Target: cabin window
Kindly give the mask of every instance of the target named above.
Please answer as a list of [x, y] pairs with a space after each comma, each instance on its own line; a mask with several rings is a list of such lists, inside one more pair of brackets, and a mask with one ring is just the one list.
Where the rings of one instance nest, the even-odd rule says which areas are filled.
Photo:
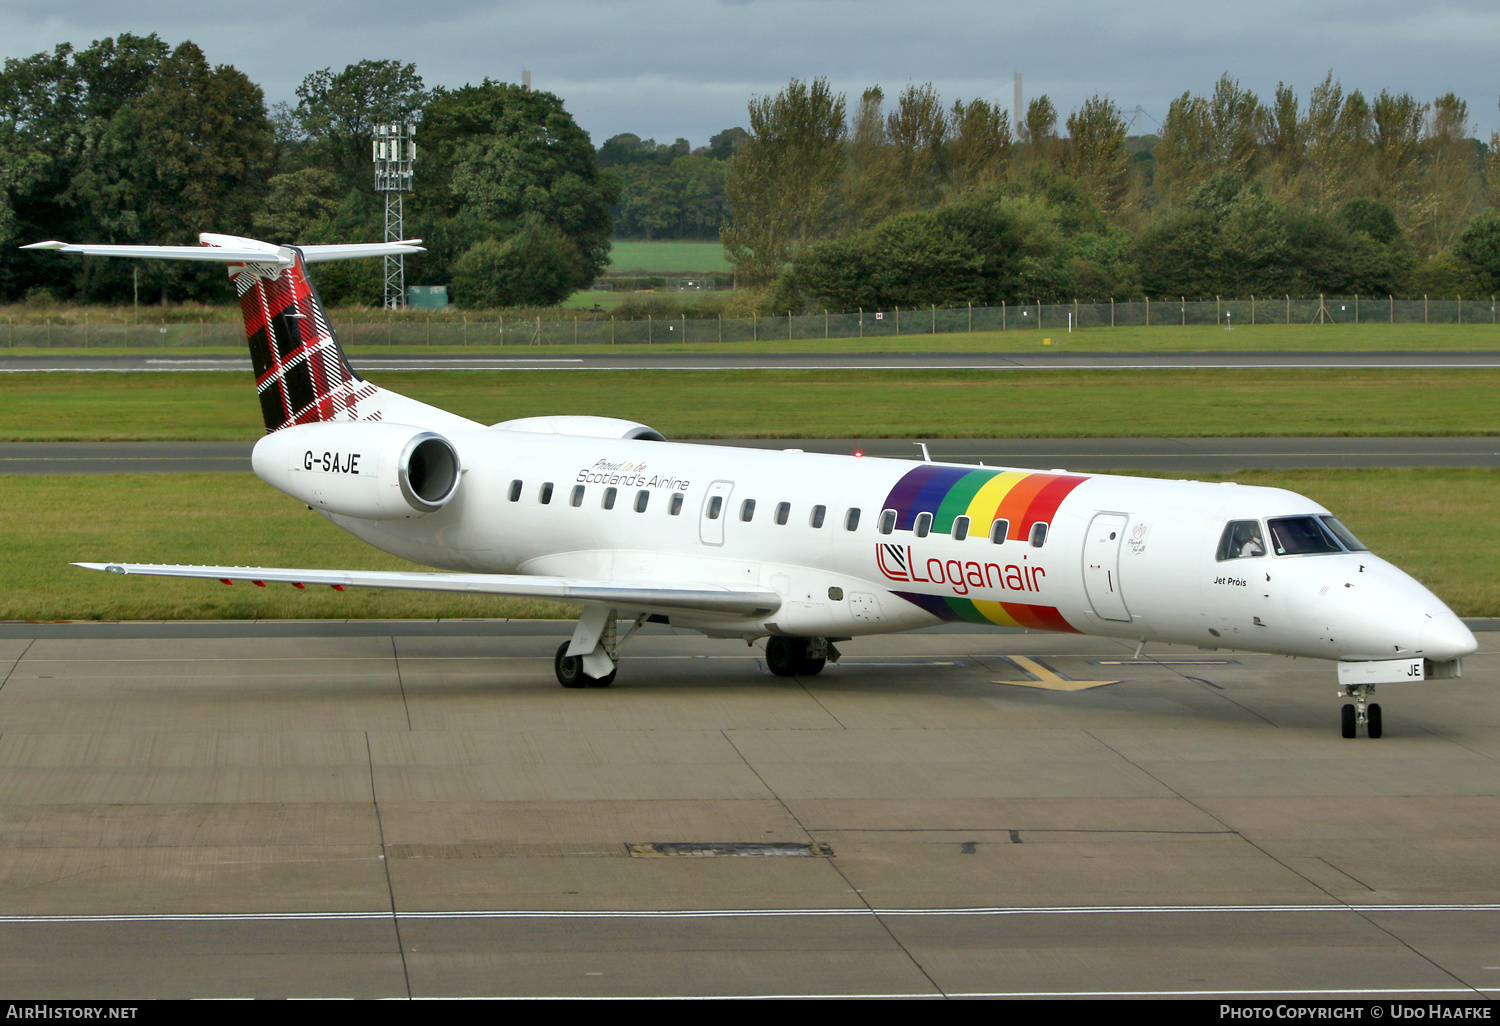
[[1039, 548], [1043, 547], [1047, 538], [1048, 526], [1045, 522], [1035, 522], [1032, 527], [1029, 536], [1029, 542], [1032, 547]]
[[570, 499], [570, 505], [574, 507], [581, 507], [585, 493], [585, 486], [576, 484], [572, 491]]
[[823, 527], [826, 514], [826, 507], [822, 505], [816, 505], [812, 507], [810, 518], [810, 526], [815, 529], [819, 529]]
[[1217, 561], [1264, 556], [1266, 549], [1259, 522], [1255, 520], [1230, 521], [1222, 533], [1216, 556]]
[[960, 516], [954, 519], [952, 530], [952, 536], [955, 541], [962, 541], [966, 539], [968, 535], [970, 526], [970, 518], [967, 516]]
[[916, 537], [921, 538], [926, 537], [930, 533], [933, 519], [933, 515], [929, 512], [921, 512], [916, 518], [914, 529], [914, 533]]
[[846, 530], [852, 532], [857, 530], [861, 512], [859, 508], [851, 508], [846, 512], [845, 523]]
[[1342, 543], [1350, 552], [1368, 551], [1368, 547], [1358, 540], [1336, 517], [1330, 516], [1319, 517], [1323, 523]]
[[740, 518], [742, 522], [750, 522], [753, 518], [756, 506], [756, 500], [752, 499], [743, 500], [740, 512]]
[[607, 487], [603, 493], [602, 502], [602, 508], [606, 510], [612, 510], [615, 506], [617, 495], [617, 488], [613, 487]]
[[539, 494], [539, 502], [544, 505], [550, 504], [552, 498], [554, 486], [552, 482], [545, 482], [541, 487]]
[[881, 535], [890, 535], [894, 530], [897, 518], [897, 512], [893, 509], [887, 509], [882, 511], [878, 523], [878, 530]]
[[788, 524], [790, 509], [790, 503], [786, 502], [782, 502], [777, 505], [775, 513], [775, 524], [782, 526]]
[[643, 489], [638, 491], [634, 504], [634, 508], [637, 513], [644, 513], [648, 505], [650, 496], [649, 491]]
[[669, 506], [669, 515], [674, 516], [680, 515], [684, 501], [684, 494], [680, 492], [674, 492], [671, 498]]
[[1007, 537], [1009, 529], [1009, 523], [1008, 519], [996, 519], [992, 523], [989, 535], [991, 542], [998, 545], [1004, 543]]
[[1338, 552], [1342, 551], [1337, 539], [1316, 515], [1270, 519], [1267, 523], [1274, 552], [1278, 555], [1315, 554]]
[[510, 502], [518, 502], [522, 492], [523, 484], [522, 480], [513, 480], [510, 485], [508, 496]]
[[723, 496], [716, 495], [710, 498], [707, 510], [707, 515], [708, 519], [718, 519], [722, 513], [723, 501]]

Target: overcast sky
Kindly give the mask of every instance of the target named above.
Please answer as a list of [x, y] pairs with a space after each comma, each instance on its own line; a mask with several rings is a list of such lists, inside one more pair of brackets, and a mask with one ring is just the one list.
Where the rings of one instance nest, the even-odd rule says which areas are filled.
[[269, 103], [295, 100], [294, 89], [308, 72], [369, 58], [414, 62], [428, 85], [456, 86], [488, 77], [515, 82], [529, 68], [534, 87], [558, 93], [596, 145], [624, 131], [665, 141], [684, 135], [697, 147], [724, 127], [746, 124], [745, 105], [753, 95], [775, 93], [791, 78], [827, 77], [853, 100], [866, 85], [880, 83], [891, 97], [909, 82], [932, 82], [946, 101], [987, 97], [1010, 108], [1013, 73], [1023, 72], [1026, 98], [1047, 92], [1064, 115], [1093, 93], [1106, 93], [1128, 112], [1139, 106], [1154, 120], [1163, 117], [1171, 99], [1184, 91], [1206, 92], [1225, 71], [1266, 99], [1285, 80], [1303, 97], [1331, 70], [1347, 89], [1408, 91], [1425, 101], [1450, 90], [1468, 101], [1474, 128], [1484, 139], [1500, 127], [1499, 3], [1494, 0], [1331, 0], [1261, 0], [1258, 4], [1159, 0], [1149, 6], [1108, 0], [925, 0], [506, 0], [312, 0], [279, 4], [218, 0], [0, 0], [0, 57], [23, 57], [67, 41], [79, 46], [119, 32], [157, 33], [171, 44], [193, 39], [213, 62], [233, 64], [264, 88]]

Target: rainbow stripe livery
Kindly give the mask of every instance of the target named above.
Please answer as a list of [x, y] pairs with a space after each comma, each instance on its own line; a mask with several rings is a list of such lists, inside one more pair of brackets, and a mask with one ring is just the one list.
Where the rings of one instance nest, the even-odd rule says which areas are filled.
[[1051, 606], [969, 599], [893, 590], [893, 594], [909, 601], [935, 616], [947, 621], [964, 621], [981, 624], [1060, 632], [1082, 633], [1066, 620], [1058, 609]]
[[985, 531], [996, 518], [1009, 520], [1008, 540], [1027, 539], [1034, 523], [1049, 523], [1064, 498], [1087, 478], [1082, 476], [1018, 471], [979, 470], [925, 463], [904, 475], [888, 494], [883, 508], [897, 511], [896, 530], [912, 530], [916, 517], [925, 511], [933, 515], [932, 532], [942, 534], [951, 533], [953, 522], [958, 516], [969, 516], [974, 532]]
[[[1018, 471], [979, 470], [925, 463], [905, 474], [888, 493], [883, 508], [896, 511], [896, 530], [912, 530], [920, 513], [931, 513], [933, 534], [951, 534], [957, 517], [968, 516], [972, 533], [986, 532], [995, 520], [1008, 520], [1006, 541], [1024, 541], [1037, 523], [1049, 524], [1063, 500], [1087, 478], [1082, 476]], [[929, 559], [923, 568], [908, 547], [903, 555], [895, 545], [877, 546], [877, 556], [882, 574], [889, 579], [944, 584], [966, 593], [971, 588], [1037, 592], [1037, 570], [1024, 553], [1018, 562]], [[943, 619], [1052, 631], [1078, 632], [1054, 606], [898, 591], [892, 593]]]

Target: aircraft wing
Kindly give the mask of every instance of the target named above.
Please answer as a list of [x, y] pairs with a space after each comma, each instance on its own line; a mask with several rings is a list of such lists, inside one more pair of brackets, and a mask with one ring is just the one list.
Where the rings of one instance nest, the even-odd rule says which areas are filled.
[[646, 612], [692, 610], [737, 615], [765, 616], [780, 607], [781, 597], [774, 591], [709, 583], [599, 580], [498, 574], [388, 571], [366, 571], [80, 562], [72, 565], [115, 574], [214, 579], [227, 583], [238, 580], [262, 584], [274, 582], [303, 586], [313, 584], [338, 588], [363, 587], [499, 595], [550, 599], [574, 603], [597, 603]]

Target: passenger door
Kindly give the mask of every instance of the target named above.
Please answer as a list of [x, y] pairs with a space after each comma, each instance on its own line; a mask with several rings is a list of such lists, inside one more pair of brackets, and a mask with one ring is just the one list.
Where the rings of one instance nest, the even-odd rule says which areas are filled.
[[1085, 588], [1094, 612], [1103, 619], [1120, 622], [1130, 622], [1131, 616], [1123, 598], [1119, 577], [1119, 555], [1128, 521], [1127, 515], [1112, 513], [1100, 513], [1093, 518], [1086, 536], [1083, 558]]
[[700, 514], [700, 539], [705, 544], [719, 546], [724, 545], [724, 524], [728, 514], [729, 500], [734, 487], [733, 481], [713, 481], [708, 488]]

